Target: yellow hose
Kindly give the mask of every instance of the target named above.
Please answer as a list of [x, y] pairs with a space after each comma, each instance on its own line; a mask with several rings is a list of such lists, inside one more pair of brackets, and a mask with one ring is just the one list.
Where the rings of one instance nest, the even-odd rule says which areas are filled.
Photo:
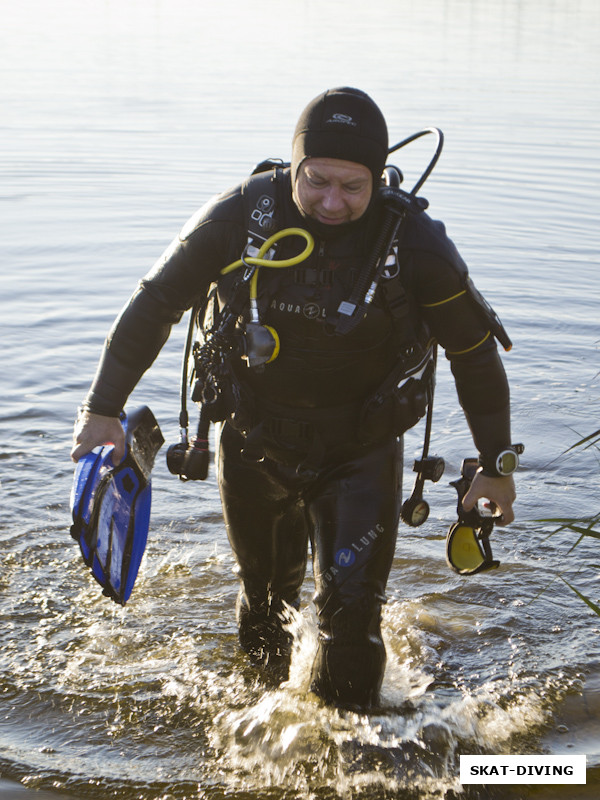
[[[267, 267], [272, 268], [284, 268], [294, 266], [308, 258], [314, 248], [314, 240], [310, 233], [304, 229], [292, 227], [277, 232], [267, 239], [259, 249], [257, 256], [249, 257], [235, 261], [222, 269], [221, 274], [225, 275], [243, 266]], [[306, 241], [306, 247], [300, 254], [291, 258], [281, 260], [267, 259], [263, 257], [274, 244], [281, 239], [290, 236], [302, 236]], [[257, 299], [258, 270], [255, 270], [250, 283], [250, 299]]]

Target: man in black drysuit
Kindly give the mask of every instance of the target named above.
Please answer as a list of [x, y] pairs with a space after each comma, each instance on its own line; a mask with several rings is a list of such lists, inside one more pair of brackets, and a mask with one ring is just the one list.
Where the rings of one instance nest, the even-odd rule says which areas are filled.
[[[255, 370], [239, 353], [229, 358], [229, 399], [221, 429], [218, 476], [227, 531], [241, 577], [238, 617], [240, 642], [253, 661], [286, 678], [292, 641], [284, 621], [297, 606], [311, 544], [319, 635], [310, 688], [326, 701], [344, 707], [368, 708], [376, 704], [386, 661], [381, 632], [381, 610], [394, 553], [400, 509], [402, 466], [402, 433], [424, 414], [423, 394], [396, 392], [398, 370], [421, 345], [434, 339], [444, 348], [482, 464], [463, 503], [468, 511], [482, 496], [494, 501], [502, 513], [500, 524], [512, 522], [515, 492], [512, 476], [497, 473], [496, 456], [510, 446], [509, 389], [487, 317], [472, 297], [466, 267], [441, 224], [416, 207], [407, 215], [373, 300], [349, 332], [336, 327], [375, 245], [384, 211], [380, 188], [388, 151], [387, 127], [381, 111], [369, 96], [355, 89], [338, 88], [316, 97], [302, 113], [294, 134], [291, 166], [261, 173], [210, 201], [191, 219], [136, 290], [108, 336], [98, 370], [75, 427], [72, 457], [76, 460], [97, 445], [114, 441], [116, 462], [125, 452], [119, 414], [142, 374], [151, 365], [184, 311], [201, 302], [216, 281], [221, 310], [236, 298], [237, 330], [243, 335], [249, 316], [247, 297], [240, 303], [240, 270], [222, 276], [221, 270], [239, 259], [248, 242], [249, 218], [267, 214], [270, 230], [300, 227], [314, 236], [315, 246], [309, 257], [292, 268], [259, 268], [257, 305], [260, 324], [278, 335], [280, 352], [265, 366]], [[291, 235], [280, 241], [275, 259], [296, 256], [303, 246]]]

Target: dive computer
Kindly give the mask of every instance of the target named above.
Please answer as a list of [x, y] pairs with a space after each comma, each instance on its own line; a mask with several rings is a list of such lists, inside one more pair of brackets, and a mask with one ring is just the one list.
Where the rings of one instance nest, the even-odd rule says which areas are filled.
[[517, 469], [519, 465], [519, 455], [524, 449], [523, 445], [513, 445], [504, 449], [492, 457], [484, 456], [480, 456], [479, 463], [482, 468], [483, 474], [493, 477], [506, 477], [512, 475]]

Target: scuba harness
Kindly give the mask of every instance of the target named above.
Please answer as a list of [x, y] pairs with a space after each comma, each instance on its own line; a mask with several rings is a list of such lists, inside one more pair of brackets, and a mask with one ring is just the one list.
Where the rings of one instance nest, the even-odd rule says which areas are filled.
[[[233, 358], [245, 358], [250, 369], [260, 372], [279, 355], [279, 337], [272, 327], [261, 323], [257, 303], [257, 287], [260, 268], [284, 268], [298, 265], [310, 255], [314, 246], [312, 235], [302, 228], [287, 228], [273, 232], [277, 200], [264, 190], [265, 183], [257, 180], [250, 202], [248, 241], [240, 259], [221, 270], [222, 276], [240, 270], [227, 303], [219, 311], [215, 283], [204, 302], [192, 309], [182, 364], [180, 427], [180, 442], [168, 448], [167, 463], [169, 470], [184, 480], [203, 480], [207, 477], [209, 459], [208, 438], [210, 423], [227, 419], [250, 440], [262, 424], [245, 424], [242, 408], [244, 390], [232, 376]], [[403, 221], [408, 214], [417, 214], [428, 208], [428, 202], [417, 194], [439, 159], [443, 145], [443, 134], [438, 128], [428, 128], [405, 139], [390, 149], [390, 154], [427, 133], [437, 136], [436, 150], [426, 169], [410, 192], [401, 190], [402, 174], [396, 167], [386, 166], [383, 173], [384, 185], [379, 189], [384, 209], [380, 229], [369, 259], [359, 273], [349, 298], [340, 303], [334, 316], [325, 323], [334, 335], [343, 336], [353, 330], [364, 318], [380, 286], [392, 319], [408, 319], [409, 302], [401, 280], [398, 247]], [[422, 455], [412, 466], [417, 475], [411, 497], [403, 504], [401, 516], [406, 525], [419, 526], [427, 519], [429, 508], [423, 497], [424, 480], [438, 481], [444, 472], [444, 460], [428, 454], [432, 417], [437, 343], [431, 339], [424, 345], [414, 340], [405, 343], [398, 364], [375, 393], [364, 405], [360, 415], [368, 429], [370, 412], [391, 406], [392, 420], [400, 419], [398, 436], [426, 415], [426, 425]], [[298, 256], [282, 260], [275, 260], [277, 246], [281, 239], [292, 236], [305, 238], [305, 248]], [[188, 433], [187, 391], [193, 381], [192, 400], [200, 406], [197, 434], [190, 441]], [[474, 297], [489, 318], [491, 330], [506, 348], [510, 343], [497, 317], [478, 294]], [[269, 180], [275, 182], [281, 169], [288, 165], [269, 158], [257, 165], [251, 175], [272, 171]], [[242, 327], [240, 321], [250, 299], [249, 321]], [[322, 446], [312, 459], [316, 467], [323, 450]], [[193, 341], [197, 327], [203, 341]], [[265, 455], [258, 452], [255, 461]], [[190, 375], [190, 358], [194, 362]], [[245, 446], [244, 453], [253, 449]]]

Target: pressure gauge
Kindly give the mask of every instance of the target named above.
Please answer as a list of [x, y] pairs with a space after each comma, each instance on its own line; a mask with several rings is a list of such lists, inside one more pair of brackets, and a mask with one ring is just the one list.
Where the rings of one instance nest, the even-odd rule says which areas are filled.
[[412, 527], [417, 527], [423, 524], [428, 518], [430, 509], [428, 503], [422, 498], [417, 498], [411, 497], [403, 503], [401, 514], [402, 520], [408, 525]]

